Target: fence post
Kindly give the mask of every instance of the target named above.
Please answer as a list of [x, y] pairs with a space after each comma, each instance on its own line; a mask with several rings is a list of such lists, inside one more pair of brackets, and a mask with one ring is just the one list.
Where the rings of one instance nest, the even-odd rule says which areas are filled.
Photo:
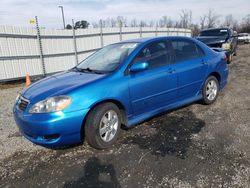
[[104, 44], [103, 39], [103, 27], [102, 23], [103, 25], [102, 20], [101, 18], [100, 23], [100, 38], [101, 42], [101, 46], [102, 48]]
[[74, 48], [75, 60], [76, 66], [78, 63], [78, 59], [77, 46], [75, 32], [74, 25], [74, 21], [72, 18], [72, 28], [73, 38]]
[[119, 29], [120, 41], [122, 41], [122, 21], [120, 19], [119, 24]]
[[158, 36], [158, 24], [156, 24], [155, 36]]
[[43, 72], [43, 76], [46, 76], [46, 70], [44, 61], [43, 54], [41, 39], [40, 31], [39, 27], [38, 20], [37, 16], [35, 16], [36, 25], [37, 35], [37, 42], [39, 50], [40, 61], [42, 66]]
[[139, 29], [140, 38], [142, 38], [142, 22], [140, 22], [140, 31]]
[[179, 28], [177, 28], [177, 32], [176, 30], [177, 33], [177, 36], [179, 36]]

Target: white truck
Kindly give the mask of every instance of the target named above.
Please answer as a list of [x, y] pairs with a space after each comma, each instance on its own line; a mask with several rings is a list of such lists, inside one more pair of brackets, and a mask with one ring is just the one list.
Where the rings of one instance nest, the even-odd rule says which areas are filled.
[[248, 33], [239, 33], [238, 36], [238, 41], [241, 42], [246, 43], [250, 43], [250, 34]]

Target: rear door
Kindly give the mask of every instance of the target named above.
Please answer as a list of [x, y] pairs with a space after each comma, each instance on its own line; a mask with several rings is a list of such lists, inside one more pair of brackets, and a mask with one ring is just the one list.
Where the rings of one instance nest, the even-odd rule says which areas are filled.
[[171, 40], [171, 44], [174, 52], [175, 54], [175, 68], [178, 74], [178, 95], [180, 99], [186, 99], [194, 96], [198, 94], [204, 81], [206, 74], [208, 65], [203, 51], [196, 43], [191, 40], [185, 39], [177, 39], [175, 40]]
[[172, 63], [171, 65], [173, 55], [167, 42], [165, 41], [156, 41], [158, 42], [153, 42], [145, 46], [137, 55], [133, 61], [132, 64], [140, 62], [147, 62], [149, 65], [148, 69], [141, 72], [133, 73], [129, 73], [129, 82], [130, 96], [133, 109], [134, 113], [134, 116], [139, 115], [145, 112], [149, 112], [150, 110], [154, 110], [161, 107], [173, 102], [177, 99], [177, 77], [176, 73], [172, 68]]

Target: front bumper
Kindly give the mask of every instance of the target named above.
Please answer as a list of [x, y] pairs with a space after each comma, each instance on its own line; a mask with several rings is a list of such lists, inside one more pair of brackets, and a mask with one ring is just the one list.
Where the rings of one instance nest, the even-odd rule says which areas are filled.
[[72, 144], [76, 144], [81, 142], [81, 132], [83, 120], [87, 113], [88, 109], [71, 112], [65, 113], [61, 111], [53, 113], [41, 114], [32, 114], [26, 113], [22, 111], [15, 105], [13, 109], [14, 118], [18, 126], [20, 131], [23, 135], [25, 137], [32, 142], [36, 144], [48, 147], [58, 147]]

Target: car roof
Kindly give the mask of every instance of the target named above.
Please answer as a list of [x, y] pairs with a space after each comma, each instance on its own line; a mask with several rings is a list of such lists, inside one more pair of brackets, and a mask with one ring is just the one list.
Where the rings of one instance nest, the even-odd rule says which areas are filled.
[[222, 27], [218, 28], [213, 28], [203, 29], [202, 31], [216, 30], [229, 30], [231, 28], [225, 27]]
[[158, 37], [154, 37], [142, 38], [135, 39], [125, 40], [121, 42], [118, 43], [140, 43], [151, 42], [159, 40], [174, 39], [187, 39], [191, 40], [189, 39], [193, 40], [192, 39], [191, 37], [181, 36], [162, 36]]

